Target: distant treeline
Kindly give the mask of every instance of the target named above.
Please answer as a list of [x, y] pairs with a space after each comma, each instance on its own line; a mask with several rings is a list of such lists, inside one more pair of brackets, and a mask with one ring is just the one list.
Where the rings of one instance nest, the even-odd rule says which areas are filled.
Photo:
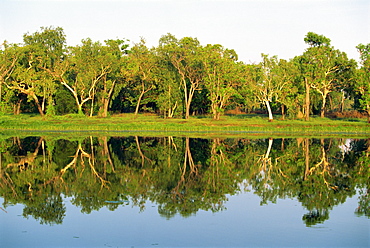
[[262, 62], [255, 64], [247, 64], [238, 60], [237, 53], [218, 44], [201, 45], [196, 38], [186, 37], [179, 39], [169, 33], [161, 37], [157, 47], [148, 48], [144, 39], [130, 47], [128, 40], [120, 39], [95, 42], [88, 38], [81, 41], [77, 46], [66, 46], [66, 35], [61, 27], [42, 27], [38, 32], [24, 34], [22, 44], [11, 44], [5, 41], [0, 49], [0, 113], [38, 112], [42, 115], [61, 115], [73, 113], [105, 117], [112, 113], [128, 113], [151, 112], [167, 117], [189, 118], [190, 115], [211, 114], [214, 119], [218, 119], [225, 111], [246, 112], [261, 110], [269, 114], [269, 120], [273, 120], [273, 113], [280, 112], [283, 118], [287, 115], [291, 118], [304, 118], [308, 120], [311, 114], [323, 116], [328, 113], [342, 114], [346, 111], [365, 111], [370, 117], [370, 44], [356, 46], [362, 59], [359, 66], [354, 59], [348, 59], [347, 55], [331, 46], [329, 38], [310, 32], [303, 38], [308, 47], [303, 53], [287, 61], [274, 56], [262, 54]]

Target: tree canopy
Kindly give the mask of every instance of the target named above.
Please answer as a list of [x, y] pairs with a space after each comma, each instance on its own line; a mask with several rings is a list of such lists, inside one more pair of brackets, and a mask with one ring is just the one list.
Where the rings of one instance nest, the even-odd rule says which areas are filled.
[[289, 60], [282, 60], [275, 56], [262, 54], [262, 62], [255, 64], [249, 64], [238, 60], [237, 52], [220, 44], [202, 44], [197, 38], [191, 37], [176, 38], [173, 34], [167, 34], [161, 37], [157, 47], [147, 47], [144, 39], [130, 47], [129, 41], [124, 39], [107, 40], [103, 43], [86, 38], [79, 45], [67, 46], [63, 27], [42, 27], [39, 31], [24, 34], [22, 44], [10, 44], [4, 41], [0, 51], [0, 113], [37, 112], [41, 115], [59, 115], [71, 113], [106, 117], [110, 114], [133, 112], [137, 114], [141, 112], [151, 112], [167, 118], [176, 117], [188, 118], [192, 115], [211, 115], [215, 120], [219, 120], [223, 114], [237, 110], [253, 111], [268, 114], [268, 120], [273, 121], [273, 115], [281, 113], [282, 118], [300, 118], [315, 114], [323, 116], [352, 111], [365, 111], [370, 117], [369, 92], [369, 45], [358, 44], [357, 48], [362, 58], [359, 68], [355, 61], [347, 58], [345, 53], [331, 46], [331, 39], [309, 31], [303, 40], [309, 46], [303, 53]]

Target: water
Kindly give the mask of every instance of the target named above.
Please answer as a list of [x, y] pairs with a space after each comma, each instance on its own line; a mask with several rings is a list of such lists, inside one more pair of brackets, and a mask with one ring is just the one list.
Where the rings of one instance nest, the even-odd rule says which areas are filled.
[[239, 195], [230, 197], [225, 211], [214, 213], [207, 211], [200, 211], [194, 216], [185, 218], [178, 215], [168, 220], [159, 216], [155, 204], [148, 202], [144, 211], [140, 212], [138, 208], [128, 206], [120, 207], [114, 211], [103, 208], [90, 214], [83, 214], [71, 204], [69, 197], [64, 199], [67, 209], [67, 213], [62, 225], [41, 225], [32, 218], [26, 219], [21, 217], [23, 205], [8, 207], [6, 211], [1, 213], [1, 247], [154, 247], [272, 247], [369, 247], [369, 220], [364, 217], [358, 217], [354, 215], [354, 210], [357, 206], [357, 197], [352, 197], [343, 204], [334, 208], [331, 214], [330, 220], [312, 227], [306, 227], [302, 221], [302, 216], [305, 212], [304, 208], [295, 200], [288, 199], [279, 200], [277, 204], [271, 204], [264, 206], [259, 206], [259, 198], [251, 193], [244, 193]]
[[[362, 140], [278, 140], [259, 140], [207, 140], [174, 138], [172, 144], [163, 138], [87, 138], [81, 141], [61, 140], [53, 141], [36, 137], [30, 137], [22, 140], [9, 139], [2, 142], [0, 198], [0, 247], [288, 247], [370, 247], [369, 198], [367, 192], [369, 180], [366, 141]], [[344, 153], [341, 144], [351, 146]], [[323, 167], [319, 164], [323, 160], [328, 162]], [[72, 164], [78, 152], [76, 163]]]

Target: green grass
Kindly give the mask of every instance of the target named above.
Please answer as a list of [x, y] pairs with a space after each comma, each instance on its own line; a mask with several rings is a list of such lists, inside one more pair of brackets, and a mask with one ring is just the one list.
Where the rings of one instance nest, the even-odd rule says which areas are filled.
[[221, 120], [217, 121], [207, 117], [192, 117], [188, 120], [182, 119], [164, 119], [155, 115], [140, 115], [136, 116], [129, 114], [118, 115], [105, 118], [91, 117], [72, 115], [49, 117], [42, 118], [37, 115], [28, 115], [24, 114], [17, 116], [0, 116], [0, 133], [17, 133], [21, 132], [34, 133], [38, 132], [59, 133], [63, 132], [92, 133], [102, 134], [105, 133], [119, 133], [123, 135], [141, 134], [162, 135], [213, 136], [227, 135], [228, 136], [249, 136], [253, 135], [266, 136], [337, 136], [370, 137], [370, 126], [365, 119], [355, 119], [339, 120], [324, 118], [313, 117], [310, 121], [296, 120], [275, 120], [269, 123], [266, 118], [246, 115], [234, 116], [224, 116]]

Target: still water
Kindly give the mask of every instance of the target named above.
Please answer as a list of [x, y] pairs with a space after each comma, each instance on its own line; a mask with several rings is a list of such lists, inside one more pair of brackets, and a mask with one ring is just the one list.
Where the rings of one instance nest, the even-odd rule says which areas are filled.
[[360, 139], [197, 139], [178, 137], [112, 137], [58, 138], [32, 137], [22, 138], [14, 137], [1, 140], [0, 217], [0, 247], [287, 247], [370, 247], [369, 195], [370, 155], [369, 140]]

